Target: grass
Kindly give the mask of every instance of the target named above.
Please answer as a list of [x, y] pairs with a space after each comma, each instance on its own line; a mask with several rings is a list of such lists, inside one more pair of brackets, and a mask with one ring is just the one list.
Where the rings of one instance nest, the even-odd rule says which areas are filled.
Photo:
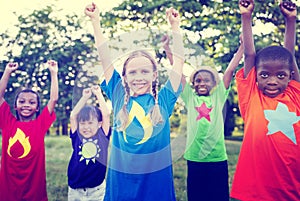
[[[45, 138], [46, 150], [46, 162], [47, 184], [48, 195], [49, 201], [63, 201], [67, 200], [67, 168], [72, 149], [70, 140], [68, 136], [48, 136]], [[186, 162], [181, 156], [173, 163], [174, 173], [174, 180], [176, 192], [177, 201], [186, 201]], [[231, 183], [233, 174], [235, 170], [235, 167], [240, 147], [240, 141], [226, 141], [227, 150], [228, 154], [228, 158], [230, 181], [230, 185]], [[1, 143], [0, 145], [0, 152], [1, 150]], [[185, 144], [181, 143], [183, 146]]]

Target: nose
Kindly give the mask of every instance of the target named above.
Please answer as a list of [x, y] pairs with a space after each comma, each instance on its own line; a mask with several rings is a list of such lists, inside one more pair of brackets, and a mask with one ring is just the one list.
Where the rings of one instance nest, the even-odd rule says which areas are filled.
[[267, 84], [273, 85], [277, 85], [278, 81], [276, 76], [270, 76], [268, 80]]

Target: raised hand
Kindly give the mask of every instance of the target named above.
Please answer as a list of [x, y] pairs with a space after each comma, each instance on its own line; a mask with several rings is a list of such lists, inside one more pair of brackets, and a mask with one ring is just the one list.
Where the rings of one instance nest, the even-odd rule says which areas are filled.
[[48, 60], [47, 63], [48, 68], [51, 74], [52, 73], [57, 73], [58, 71], [58, 65], [57, 61], [53, 60]]
[[239, 7], [241, 14], [252, 14], [252, 13], [254, 9], [254, 0], [239, 0]]
[[284, 1], [280, 0], [280, 4], [279, 5], [281, 12], [286, 18], [295, 17], [297, 16], [297, 9], [296, 4], [290, 1]]
[[90, 98], [92, 94], [92, 92], [91, 88], [85, 88], [84, 90], [83, 88], [82, 97], [84, 97], [86, 99]]
[[100, 12], [97, 6], [95, 6], [97, 5], [93, 3], [91, 4], [90, 4], [86, 6], [84, 11], [85, 15], [91, 18], [92, 19], [97, 18], [95, 17], [99, 17]]
[[178, 11], [172, 7], [166, 10], [166, 15], [169, 22], [172, 28], [175, 27], [179, 27], [180, 23], [180, 17]]
[[10, 74], [18, 68], [18, 63], [14, 62], [11, 62], [7, 64], [6, 67], [5, 71], [6, 71]]
[[91, 87], [91, 90], [94, 95], [98, 95], [102, 93], [99, 85], [95, 85]]

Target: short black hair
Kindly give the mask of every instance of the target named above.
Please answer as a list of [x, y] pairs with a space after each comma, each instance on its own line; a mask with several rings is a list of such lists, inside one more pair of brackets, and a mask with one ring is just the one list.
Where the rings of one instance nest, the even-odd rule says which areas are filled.
[[214, 74], [210, 71], [206, 69], [200, 69], [196, 71], [192, 76], [192, 81], [191, 79], [192, 85], [194, 85], [195, 79], [198, 73], [203, 72], [209, 73], [211, 76], [211, 77], [215, 84], [216, 84], [216, 79]]
[[[14, 105], [15, 109], [17, 105], [17, 100], [20, 94], [23, 93], [32, 93], [36, 95], [37, 97], [37, 101], [38, 105], [37, 107], [38, 111], [36, 113], [36, 119], [40, 113], [40, 97], [38, 93], [29, 88], [24, 88], [20, 90], [16, 95], [14, 101]], [[20, 119], [18, 112], [16, 112], [16, 116], [17, 120], [21, 120]]]
[[283, 63], [287, 63], [287, 64], [292, 72], [293, 68], [293, 56], [290, 51], [285, 48], [281, 46], [268, 46], [258, 51], [257, 55], [256, 53], [255, 63], [255, 67], [257, 67], [260, 62], [263, 61], [275, 60], [280, 61]]
[[77, 116], [77, 122], [83, 121], [87, 121], [91, 119], [91, 117], [93, 117], [97, 118], [97, 121], [100, 122], [102, 121], [102, 114], [99, 108], [94, 106], [86, 105], [88, 106], [84, 106], [80, 111]]

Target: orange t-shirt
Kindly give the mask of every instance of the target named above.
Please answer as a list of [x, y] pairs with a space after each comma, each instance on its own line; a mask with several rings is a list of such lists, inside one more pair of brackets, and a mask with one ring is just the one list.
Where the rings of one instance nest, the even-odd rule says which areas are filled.
[[244, 72], [242, 68], [236, 75], [240, 111], [244, 122], [244, 138], [241, 149], [232, 186], [231, 197], [241, 200], [253, 201], [261, 200], [265, 201], [286, 200], [292, 201], [300, 200], [300, 83], [294, 81], [290, 81], [285, 91], [281, 94], [274, 98], [266, 97], [258, 88], [256, 82], [256, 75], [255, 68], [252, 68], [247, 78], [243, 78]]

